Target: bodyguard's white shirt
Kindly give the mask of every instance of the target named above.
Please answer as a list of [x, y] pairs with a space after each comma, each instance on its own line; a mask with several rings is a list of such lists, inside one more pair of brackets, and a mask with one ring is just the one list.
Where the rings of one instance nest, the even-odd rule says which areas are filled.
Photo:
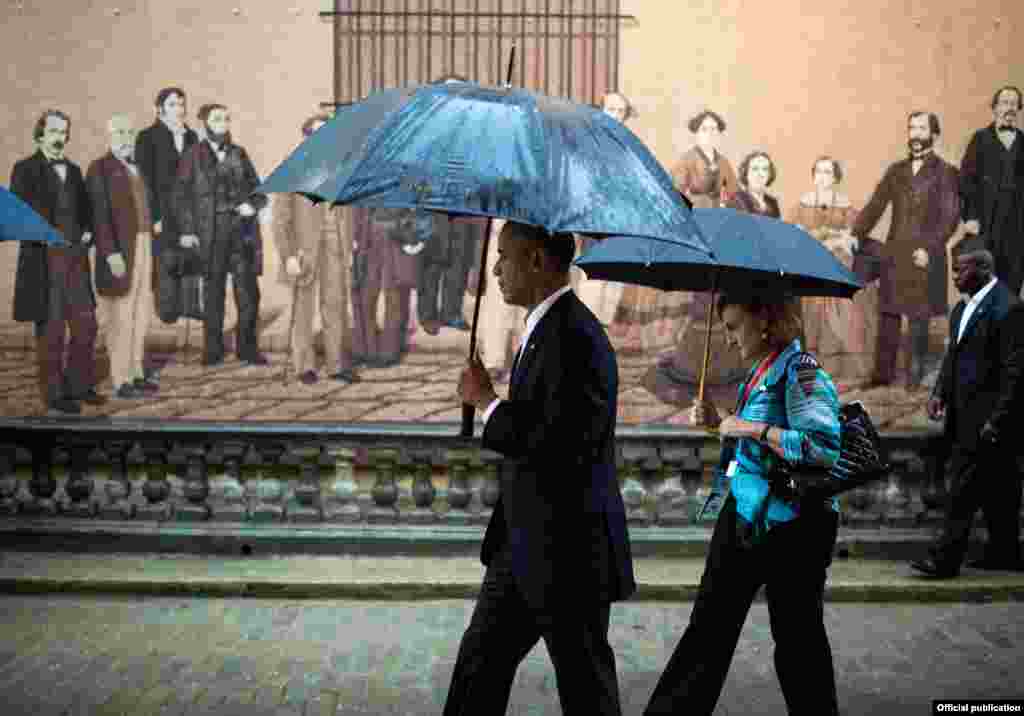
[[[567, 284], [553, 293], [529, 313], [526, 319], [525, 331], [515, 360], [520, 360], [523, 351], [527, 345], [534, 329], [555, 302], [564, 294], [572, 290]], [[484, 412], [482, 419], [485, 427], [491, 415], [502, 400], [496, 397], [488, 406]]]
[[997, 278], [993, 277], [988, 283], [972, 296], [970, 300], [968, 301], [962, 314], [958, 328], [957, 343], [959, 343], [971, 316], [977, 307], [997, 283]]

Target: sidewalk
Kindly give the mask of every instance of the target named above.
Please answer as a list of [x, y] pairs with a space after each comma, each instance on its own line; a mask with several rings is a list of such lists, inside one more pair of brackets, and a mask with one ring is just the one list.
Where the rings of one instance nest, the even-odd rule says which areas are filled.
[[[9, 551], [0, 553], [0, 594], [117, 594], [385, 600], [475, 599], [485, 570], [475, 556], [434, 557], [416, 556], [280, 556], [238, 557], [156, 554], [81, 554]], [[1024, 573], [982, 571], [965, 568], [955, 580], [933, 580], [915, 575], [904, 561], [837, 558], [829, 570], [825, 600], [832, 602], [885, 602], [902, 603], [1024, 600]], [[704, 558], [650, 558], [634, 559], [638, 590], [632, 601], [677, 602], [693, 600], [704, 568]]]

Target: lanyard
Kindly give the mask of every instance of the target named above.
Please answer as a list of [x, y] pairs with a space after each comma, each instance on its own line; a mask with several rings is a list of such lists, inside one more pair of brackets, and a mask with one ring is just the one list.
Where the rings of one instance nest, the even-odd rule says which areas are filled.
[[758, 384], [763, 376], [779, 356], [782, 351], [777, 349], [763, 361], [750, 381], [746, 384], [743, 395], [737, 407], [737, 414], [744, 408], [754, 387]]

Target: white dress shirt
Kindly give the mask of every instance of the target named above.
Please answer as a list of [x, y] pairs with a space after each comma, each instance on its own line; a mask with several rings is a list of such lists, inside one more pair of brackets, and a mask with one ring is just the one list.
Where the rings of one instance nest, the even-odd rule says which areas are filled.
[[[571, 291], [571, 287], [566, 285], [556, 291], [538, 305], [527, 315], [525, 330], [513, 364], [518, 369], [517, 361], [521, 359], [523, 351], [527, 345], [534, 329], [550, 308], [563, 294]], [[482, 419], [485, 427], [491, 415], [502, 400], [496, 397], [488, 406], [483, 414]], [[512, 376], [510, 374], [510, 390]]]
[[213, 151], [219, 162], [224, 162], [226, 155], [226, 151], [223, 144], [219, 146], [210, 139], [208, 138], [206, 140]]
[[993, 277], [988, 283], [973, 295], [967, 303], [960, 319], [957, 336], [957, 343], [959, 343], [971, 316], [981, 302], [987, 295], [997, 282], [997, 278]]

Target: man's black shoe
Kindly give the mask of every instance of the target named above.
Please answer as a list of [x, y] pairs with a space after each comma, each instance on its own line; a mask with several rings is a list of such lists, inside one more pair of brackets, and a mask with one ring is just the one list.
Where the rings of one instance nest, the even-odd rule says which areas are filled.
[[1024, 562], [1019, 561], [1015, 563], [1007, 560], [997, 560], [986, 558], [970, 561], [965, 564], [968, 568], [985, 570], [1000, 571], [1024, 571]]
[[219, 356], [205, 356], [203, 360], [203, 365], [208, 367], [212, 367], [224, 364], [224, 355]]
[[395, 366], [399, 364], [401, 359], [399, 355], [382, 355], [374, 358], [368, 362], [368, 366], [375, 368], [387, 368]]
[[76, 400], [90, 405], [97, 406], [103, 405], [109, 402], [107, 398], [98, 394], [93, 387], [82, 395], [76, 396]]
[[929, 557], [922, 559], [910, 561], [910, 566], [914, 569], [921, 572], [934, 579], [948, 579], [957, 577], [959, 570], [939, 566], [933, 558]]
[[331, 379], [350, 384], [355, 383], [360, 381], [360, 379], [353, 369], [346, 369], [330, 375]]
[[82, 410], [81, 405], [78, 401], [68, 398], [49, 399], [47, 406], [49, 409], [58, 411], [62, 413], [73, 414], [80, 414]]
[[133, 380], [132, 386], [136, 391], [148, 393], [153, 393], [159, 391], [159, 384], [153, 381], [145, 378], [137, 378]]
[[299, 381], [306, 385], [310, 385], [315, 384], [319, 380], [318, 376], [316, 372], [312, 370], [307, 370], [299, 375]]
[[144, 397], [144, 392], [139, 388], [135, 387], [135, 384], [123, 383], [114, 393], [114, 397], [117, 399], [138, 399]]
[[257, 354], [241, 359], [242, 364], [260, 366], [265, 366], [271, 364], [268, 358], [262, 354], [257, 353]]

